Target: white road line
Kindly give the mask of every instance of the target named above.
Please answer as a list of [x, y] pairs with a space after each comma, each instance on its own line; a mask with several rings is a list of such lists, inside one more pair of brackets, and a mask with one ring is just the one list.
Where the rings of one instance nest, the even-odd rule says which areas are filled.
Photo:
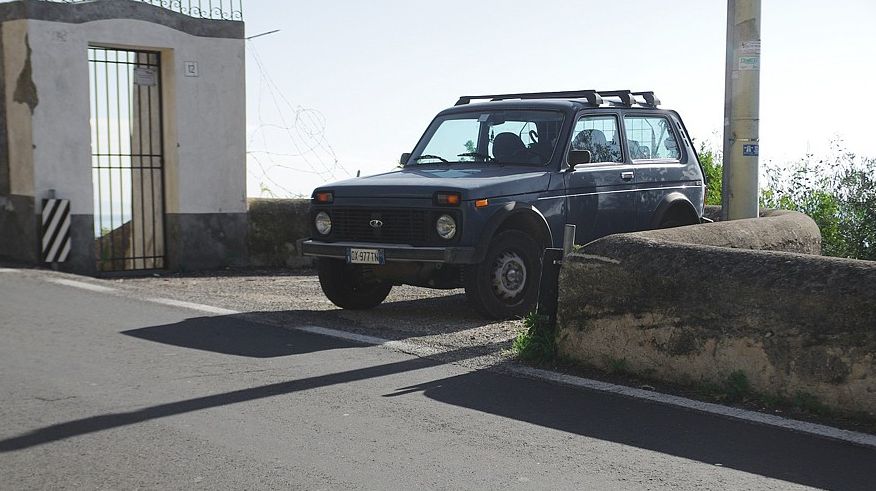
[[824, 425], [794, 420], [774, 415], [736, 408], [630, 387], [524, 366], [510, 367], [510, 372], [526, 377], [546, 380], [564, 385], [569, 385], [604, 392], [617, 394], [639, 399], [644, 399], [664, 404], [761, 424], [820, 436], [876, 448], [876, 436], [848, 430], [844, 430]]
[[239, 314], [242, 312], [207, 305], [188, 302], [163, 298], [151, 297], [153, 298], [145, 298], [144, 300], [154, 303], [184, 308], [219, 315], [232, 315]]
[[[876, 436], [853, 431], [840, 429], [824, 425], [794, 420], [774, 415], [720, 405], [652, 391], [625, 386], [524, 366], [512, 366], [506, 369], [512, 374], [535, 379], [545, 380], [563, 385], [616, 394], [740, 420], [809, 434], [869, 447], [876, 448]], [[290, 327], [299, 331], [342, 339], [364, 344], [374, 345], [423, 357], [433, 356], [442, 352], [438, 349], [376, 337], [316, 326]], [[243, 312], [201, 304], [169, 299], [152, 297], [143, 299], [149, 302], [184, 308], [217, 315], [235, 315]], [[62, 279], [49, 279], [51, 282], [98, 292], [117, 292], [115, 289], [78, 281]]]
[[434, 348], [416, 345], [408, 342], [392, 340], [327, 328], [316, 326], [297, 326], [290, 329], [321, 335], [352, 341], [367, 344], [375, 345], [406, 353], [424, 357], [433, 356], [441, 353], [442, 351]]
[[20, 270], [8, 268], [0, 268], [0, 273], [12, 273], [17, 272]]
[[116, 292], [117, 289], [98, 285], [79, 281], [59, 278], [53, 278], [46, 280], [53, 283], [96, 292], [105, 293]]

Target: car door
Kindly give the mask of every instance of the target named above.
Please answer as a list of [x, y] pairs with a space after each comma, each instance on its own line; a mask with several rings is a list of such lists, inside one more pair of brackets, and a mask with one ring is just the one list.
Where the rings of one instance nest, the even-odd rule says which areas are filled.
[[590, 164], [578, 164], [574, 170], [565, 172], [565, 180], [567, 207], [567, 223], [576, 225], [576, 243], [582, 244], [609, 234], [636, 230], [636, 178], [633, 166], [624, 160], [623, 135], [619, 130], [620, 114], [613, 111], [592, 112], [580, 114], [576, 121], [567, 150], [566, 161], [568, 165], [568, 150], [590, 150], [592, 158]]
[[676, 124], [670, 119], [669, 115], [662, 112], [636, 112], [623, 115], [627, 146], [639, 187], [637, 206], [636, 229], [641, 230], [655, 227], [653, 221], [658, 208], [669, 193], [682, 191], [691, 186], [693, 177], [687, 175], [685, 161], [687, 155], [675, 129]]

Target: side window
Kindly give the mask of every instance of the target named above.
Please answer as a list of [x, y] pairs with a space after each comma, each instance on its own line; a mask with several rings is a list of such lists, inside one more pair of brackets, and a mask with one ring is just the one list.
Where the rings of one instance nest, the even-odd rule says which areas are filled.
[[591, 154], [591, 162], [622, 162], [623, 158], [620, 145], [617, 117], [613, 116], [585, 116], [578, 120], [572, 133], [573, 137], [570, 150], [589, 150]]
[[628, 116], [624, 118], [627, 138], [630, 153], [632, 160], [680, 160], [680, 153], [678, 142], [671, 128], [671, 124], [666, 118], [658, 116]]

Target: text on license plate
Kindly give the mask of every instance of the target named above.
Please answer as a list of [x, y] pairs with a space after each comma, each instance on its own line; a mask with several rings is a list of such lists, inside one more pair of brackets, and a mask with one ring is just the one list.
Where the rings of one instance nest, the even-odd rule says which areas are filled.
[[347, 262], [351, 264], [385, 264], [383, 249], [365, 249], [351, 248], [348, 249]]

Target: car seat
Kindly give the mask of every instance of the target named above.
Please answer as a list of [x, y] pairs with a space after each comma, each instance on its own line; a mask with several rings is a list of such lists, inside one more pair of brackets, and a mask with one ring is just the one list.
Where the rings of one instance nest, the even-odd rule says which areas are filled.
[[492, 150], [494, 158], [498, 161], [507, 161], [512, 159], [515, 155], [519, 155], [526, 150], [526, 146], [517, 134], [510, 132], [503, 132], [494, 137]]

